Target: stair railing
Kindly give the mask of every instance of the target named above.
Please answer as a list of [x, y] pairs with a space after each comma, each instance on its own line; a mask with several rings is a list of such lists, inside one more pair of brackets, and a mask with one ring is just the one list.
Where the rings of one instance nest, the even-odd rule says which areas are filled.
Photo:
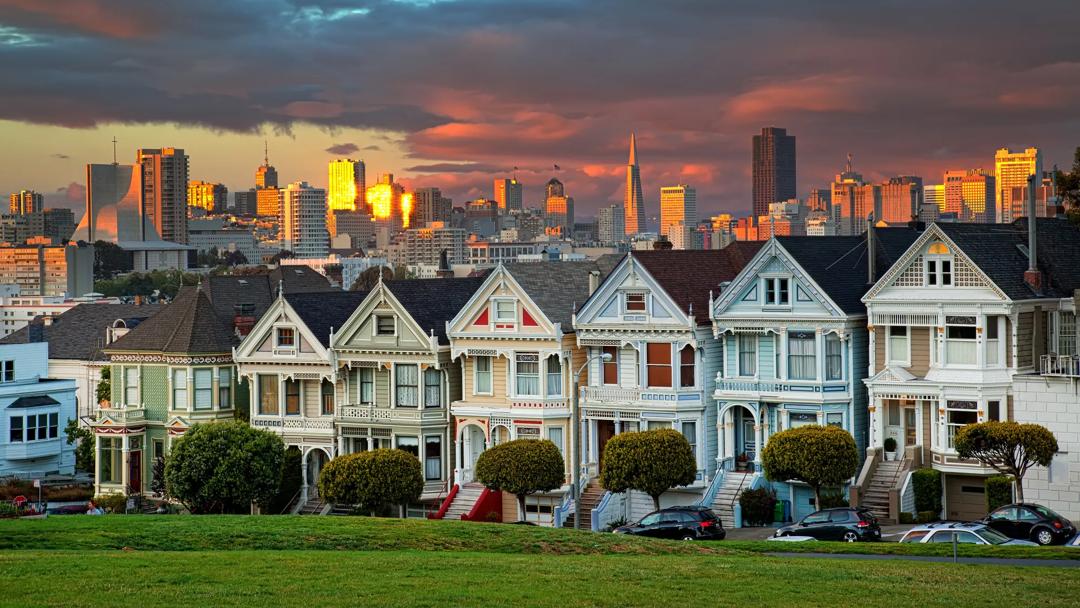
[[739, 498], [741, 492], [746, 482], [747, 477], [751, 477], [751, 474], [745, 474], [741, 477], [739, 485], [735, 493], [730, 502], [729, 506], [734, 513], [734, 508]]

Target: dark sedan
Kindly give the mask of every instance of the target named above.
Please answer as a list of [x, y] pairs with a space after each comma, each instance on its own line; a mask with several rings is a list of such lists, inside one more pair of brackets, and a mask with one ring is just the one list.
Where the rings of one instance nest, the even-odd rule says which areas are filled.
[[638, 522], [615, 528], [614, 533], [671, 539], [688, 540], [722, 540], [727, 536], [719, 518], [709, 509], [700, 507], [671, 507], [648, 514]]
[[1072, 522], [1044, 506], [1030, 503], [1018, 503], [999, 507], [981, 521], [1008, 538], [1030, 540], [1041, 545], [1064, 544], [1078, 532]]
[[775, 533], [774, 537], [795, 536], [809, 537], [820, 540], [855, 542], [860, 541], [877, 541], [881, 539], [881, 531], [877, 519], [868, 509], [844, 507], [822, 510], [808, 515], [798, 522], [778, 529]]

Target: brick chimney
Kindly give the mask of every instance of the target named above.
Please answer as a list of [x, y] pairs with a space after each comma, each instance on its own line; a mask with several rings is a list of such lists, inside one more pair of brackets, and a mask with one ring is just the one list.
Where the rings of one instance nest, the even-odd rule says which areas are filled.
[[[1028, 269], [1024, 274], [1024, 280], [1033, 290], [1037, 294], [1042, 294], [1044, 285], [1045, 278], [1042, 272], [1038, 269], [1037, 260], [1037, 230], [1036, 201], [1034, 196], [1028, 195], [1027, 221], [1028, 225], [1028, 251], [1029, 265]], [[1029, 177], [1029, 181], [1035, 178]]]
[[256, 319], [254, 315], [254, 305], [248, 303], [234, 304], [234, 310], [233, 327], [235, 332], [238, 337], [243, 338], [247, 336], [251, 331], [256, 323]]

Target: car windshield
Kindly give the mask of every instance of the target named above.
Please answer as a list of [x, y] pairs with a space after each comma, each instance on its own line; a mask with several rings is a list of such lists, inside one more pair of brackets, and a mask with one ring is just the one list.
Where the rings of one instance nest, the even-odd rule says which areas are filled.
[[990, 544], [995, 545], [1003, 544], [1009, 541], [1010, 539], [993, 529], [988, 527], [986, 527], [978, 531], [979, 536]]
[[1030, 507], [1040, 515], [1045, 518], [1050, 519], [1064, 519], [1060, 515], [1053, 511], [1043, 506], [1039, 505], [1030, 505]]

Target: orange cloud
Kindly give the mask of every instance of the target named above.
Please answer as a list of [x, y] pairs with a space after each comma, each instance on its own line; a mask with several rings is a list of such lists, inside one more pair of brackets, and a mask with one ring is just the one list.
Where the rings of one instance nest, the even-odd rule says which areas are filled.
[[816, 76], [787, 83], [774, 83], [761, 86], [733, 97], [727, 105], [727, 112], [730, 118], [743, 121], [771, 119], [795, 112], [853, 112], [865, 110], [859, 87], [864, 86], [859, 79], [846, 76]]

